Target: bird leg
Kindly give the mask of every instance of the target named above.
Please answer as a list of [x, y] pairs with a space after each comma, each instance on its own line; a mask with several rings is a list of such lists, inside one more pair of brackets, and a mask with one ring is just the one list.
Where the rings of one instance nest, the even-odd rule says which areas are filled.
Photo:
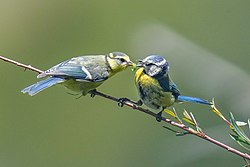
[[136, 102], [133, 103], [139, 106], [142, 106], [143, 104], [142, 100], [139, 100]]
[[161, 122], [162, 118], [162, 114], [165, 109], [165, 107], [164, 109], [163, 107], [161, 111], [157, 113], [156, 120], [156, 121]]
[[90, 96], [93, 98], [95, 97], [97, 91], [95, 90], [97, 89], [92, 89], [94, 90], [89, 91]]

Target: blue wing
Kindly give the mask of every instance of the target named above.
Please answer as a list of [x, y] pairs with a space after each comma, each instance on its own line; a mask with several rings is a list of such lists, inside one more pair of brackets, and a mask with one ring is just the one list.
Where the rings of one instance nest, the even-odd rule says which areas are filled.
[[50, 77], [46, 79], [39, 82], [37, 82], [37, 83], [25, 88], [20, 92], [24, 93], [27, 93], [32, 96], [47, 88], [59, 83], [61, 83], [65, 81], [65, 79], [57, 77]]
[[98, 59], [97, 55], [94, 61], [93, 57], [84, 56], [82, 57], [73, 58], [71, 59], [63, 62], [51, 68], [43, 73], [38, 75], [38, 78], [40, 78], [48, 76], [59, 76], [67, 79], [68, 78], [74, 79], [82, 81], [90, 81], [97, 82], [105, 80], [108, 78], [109, 74], [107, 70], [103, 65], [103, 67], [99, 64], [96, 62]]
[[212, 104], [208, 101], [200, 98], [185, 96], [180, 95], [180, 92], [177, 87], [175, 83], [170, 79], [168, 75], [167, 76], [162, 78], [158, 79], [158, 81], [160, 85], [164, 90], [164, 91], [171, 92], [175, 96], [176, 100], [176, 101], [183, 102], [190, 102], [202, 104], [210, 105]]
[[170, 79], [168, 75], [165, 77], [164, 77], [157, 79], [160, 85], [163, 89], [164, 91], [168, 92], [172, 92], [172, 93], [175, 97], [176, 99], [180, 94], [180, 92], [177, 87], [175, 83]]
[[202, 104], [208, 105], [212, 105], [209, 101], [199, 98], [193, 97], [185, 96], [179, 95], [181, 96], [178, 96], [177, 100], [181, 102], [192, 102]]
[[167, 78], [163, 77], [164, 78], [157, 79], [161, 87], [162, 87], [164, 91], [169, 92], [171, 91], [169, 81]]
[[87, 75], [86, 72], [83, 71], [82, 68], [79, 63], [73, 63], [73, 61], [69, 60], [65, 61], [49, 69], [43, 73], [39, 74], [38, 77], [38, 78], [42, 78], [48, 76], [62, 76], [75, 78], [80, 79], [86, 79]]

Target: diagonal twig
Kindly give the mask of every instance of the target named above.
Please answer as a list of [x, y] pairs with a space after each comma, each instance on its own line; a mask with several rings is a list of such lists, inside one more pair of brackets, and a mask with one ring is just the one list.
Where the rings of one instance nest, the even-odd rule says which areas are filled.
[[24, 68], [38, 73], [42, 73], [45, 72], [41, 70], [31, 66], [32, 65], [26, 65], [13, 60], [2, 56], [0, 56], [0, 60], [1, 59], [5, 61], [16, 65]]

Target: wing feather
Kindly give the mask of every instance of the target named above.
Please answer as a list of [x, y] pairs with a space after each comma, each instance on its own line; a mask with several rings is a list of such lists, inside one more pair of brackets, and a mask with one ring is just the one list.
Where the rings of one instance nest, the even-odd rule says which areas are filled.
[[74, 58], [71, 59], [63, 62], [49, 69], [36, 77], [41, 78], [48, 76], [58, 76], [66, 78], [75, 79], [81, 81], [86, 81], [91, 82], [89, 81], [97, 82], [102, 81], [107, 79], [109, 75], [105, 62], [104, 63], [105, 59], [99, 56], [83, 56]]

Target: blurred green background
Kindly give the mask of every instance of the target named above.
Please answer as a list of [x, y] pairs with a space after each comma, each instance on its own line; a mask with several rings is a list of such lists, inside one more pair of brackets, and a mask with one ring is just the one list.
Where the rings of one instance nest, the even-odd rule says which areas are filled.
[[[240, 121], [245, 121], [249, 118], [250, 84], [250, 46], [250, 0], [203, 0], [175, 1], [165, 0], [143, 1], [118, 0], [88, 1], [45, 0], [41, 1], [23, 0], [0, 0], [0, 54], [18, 61], [29, 64], [44, 70], [62, 61], [75, 56], [93, 54], [101, 54], [113, 51], [121, 51], [127, 53], [135, 61], [151, 54], [161, 54], [169, 60], [171, 67], [171, 75], [181, 90], [182, 94], [210, 99], [215, 97], [217, 105], [227, 117], [231, 110]], [[56, 86], [40, 93], [33, 97], [22, 94], [20, 90], [37, 81], [36, 73], [29, 71], [23, 72], [22, 68], [0, 61], [0, 68], [0, 166], [7, 167], [43, 167], [118, 166], [122, 167], [133, 166], [141, 167], [162, 166], [178, 167], [183, 166], [202, 167], [219, 166], [244, 166], [243, 159], [232, 154], [194, 136], [176, 137], [174, 133], [162, 128], [163, 123], [157, 123], [153, 118], [126, 107], [120, 109], [116, 103], [97, 97], [93, 99], [88, 96], [76, 100], [73, 96], [68, 95], [63, 87]], [[229, 128], [214, 114], [205, 106], [190, 104], [175, 105], [180, 115], [184, 108], [193, 112], [204, 131], [215, 138], [241, 150], [243, 150], [229, 138]], [[119, 97], [139, 99], [133, 82], [134, 74], [130, 69], [114, 77], [99, 87], [100, 91]]]

